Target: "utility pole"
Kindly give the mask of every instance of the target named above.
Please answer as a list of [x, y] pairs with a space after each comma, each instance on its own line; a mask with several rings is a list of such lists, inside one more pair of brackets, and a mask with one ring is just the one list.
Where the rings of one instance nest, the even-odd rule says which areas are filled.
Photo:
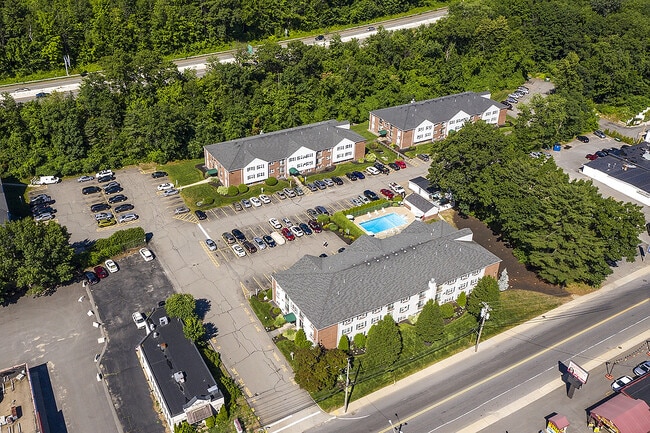
[[349, 386], [349, 379], [350, 361], [350, 357], [347, 358], [346, 379], [345, 394], [344, 413], [348, 412], [347, 411], [348, 406]]
[[489, 319], [489, 313], [491, 310], [490, 306], [485, 302], [482, 302], [483, 306], [481, 310], [481, 320], [477, 337], [475, 348], [475, 352], [477, 352], [482, 332], [485, 322], [485, 321]]

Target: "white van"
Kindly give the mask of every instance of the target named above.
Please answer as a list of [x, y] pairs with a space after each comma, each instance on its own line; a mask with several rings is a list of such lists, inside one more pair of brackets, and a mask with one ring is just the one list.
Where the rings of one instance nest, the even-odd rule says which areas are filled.
[[31, 182], [34, 185], [55, 184], [60, 182], [60, 178], [59, 178], [55, 176], [41, 176], [39, 177], [34, 177]]

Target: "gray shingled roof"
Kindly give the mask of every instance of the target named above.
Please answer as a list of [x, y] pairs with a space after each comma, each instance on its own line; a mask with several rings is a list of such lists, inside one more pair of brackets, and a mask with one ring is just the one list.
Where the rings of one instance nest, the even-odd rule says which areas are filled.
[[473, 92], [465, 92], [458, 94], [445, 96], [433, 99], [376, 110], [371, 113], [398, 128], [402, 130], [410, 130], [415, 128], [424, 121], [427, 120], [435, 124], [447, 121], [457, 114], [461, 110], [470, 115], [479, 115], [485, 112], [491, 105], [495, 105], [498, 109], [507, 108], [500, 103]]
[[425, 213], [434, 208], [436, 206], [432, 202], [427, 200], [418, 194], [413, 193], [406, 197], [405, 201], [409, 203], [424, 213]]
[[650, 194], [650, 159], [646, 159], [646, 157], [650, 158], [650, 143], [643, 142], [623, 150], [627, 156], [616, 156], [612, 154], [602, 158], [598, 158], [585, 164], [591, 168], [598, 170], [611, 176], [619, 180], [634, 186]]
[[274, 274], [275, 280], [308, 319], [319, 329], [338, 323], [352, 317], [413, 295], [427, 289], [431, 277], [439, 284], [499, 262], [499, 258], [474, 242], [459, 240], [472, 234], [470, 229], [456, 230], [444, 221], [427, 224], [415, 221], [399, 234], [383, 239], [363, 235], [342, 253], [323, 258], [306, 255], [289, 269]]
[[[195, 345], [184, 336], [182, 322], [177, 318], [169, 319], [169, 323], [163, 326], [159, 326], [159, 319], [165, 315], [165, 311], [162, 307], [153, 312], [149, 320], [156, 324], [155, 332], [157, 336], [152, 332], [145, 337], [139, 345], [148, 362], [165, 401], [173, 417], [184, 412], [184, 406], [196, 397], [210, 400], [211, 395], [215, 400], [223, 397], [217, 386], [216, 382], [204, 362]], [[185, 383], [179, 384], [174, 380], [173, 374], [179, 371], [185, 372]], [[164, 351], [158, 346], [163, 343], [167, 345]], [[208, 392], [209, 388], [213, 392]]]
[[284, 130], [261, 134], [205, 146], [204, 148], [229, 171], [239, 170], [245, 167], [256, 158], [269, 162], [278, 161], [286, 158], [303, 146], [315, 151], [319, 151], [332, 148], [342, 140], [347, 138], [355, 143], [365, 141], [364, 137], [348, 129], [339, 126], [348, 124], [334, 120], [329, 120], [321, 122]]

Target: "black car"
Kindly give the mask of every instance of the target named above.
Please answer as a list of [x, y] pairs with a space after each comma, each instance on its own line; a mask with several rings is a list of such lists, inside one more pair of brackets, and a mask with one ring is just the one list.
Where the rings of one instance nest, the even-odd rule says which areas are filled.
[[418, 154], [417, 157], [423, 161], [428, 162], [430, 159], [429, 155], [427, 154]]
[[334, 176], [333, 178], [332, 176], [332, 181], [337, 185], [343, 185], [344, 182], [343, 181], [340, 177]]
[[111, 208], [112, 207], [108, 204], [104, 203], [96, 203], [98, 204], [93, 204], [90, 208], [91, 212], [95, 213], [106, 210]]
[[378, 195], [374, 192], [370, 190], [365, 190], [363, 194], [364, 194], [365, 198], [366, 196], [369, 200], [374, 201], [379, 200], [379, 199]]
[[316, 36], [315, 39], [317, 41], [323, 41], [325, 40], [325, 36], [321, 34], [321, 35]]
[[114, 194], [122, 191], [123, 189], [122, 190], [121, 186], [113, 186], [111, 187], [106, 189], [103, 191], [107, 194]]
[[101, 176], [97, 178], [97, 180], [99, 183], [103, 183], [111, 181], [115, 178], [114, 177], [110, 175], [104, 175], [106, 176]]
[[[121, 194], [118, 194], [108, 199], [108, 202], [112, 204], [125, 201], [128, 199], [125, 195]], [[109, 192], [106, 193], [110, 194]]]
[[46, 205], [42, 206], [36, 207], [31, 210], [33, 216], [36, 216], [41, 215], [47, 213], [52, 214], [56, 213], [56, 209]]
[[238, 229], [233, 229], [231, 232], [234, 237], [239, 241], [242, 242], [246, 241], [246, 236]]
[[347, 172], [349, 173], [345, 173], [345, 175], [348, 179], [352, 181], [356, 181], [357, 179], [356, 175], [352, 172]]
[[576, 137], [577, 139], [578, 140], [583, 143], [587, 143], [589, 142], [589, 138], [583, 135], [580, 135]]
[[395, 171], [401, 170], [400, 169], [400, 168], [396, 163], [392, 162], [387, 164], [389, 165], [388, 166]]
[[85, 271], [84, 274], [87, 284], [92, 285], [99, 283], [100, 279], [98, 277], [94, 272], [90, 271]]
[[365, 179], [365, 175], [362, 172], [358, 171], [354, 171], [353, 174], [359, 179]]
[[267, 235], [266, 235], [262, 238], [265, 243], [266, 243], [268, 247], [273, 248], [277, 245], [275, 241], [271, 236]]
[[599, 157], [604, 157], [608, 155], [609, 154], [603, 151], [598, 151], [594, 153]]
[[514, 107], [513, 106], [510, 102], [504, 100], [504, 101], [499, 102], [501, 103], [501, 104], [507, 107], [507, 109], [511, 109], [510, 110]]
[[44, 92], [40, 92], [35, 95], [38, 99], [47, 97], [50, 94], [45, 92]]
[[312, 218], [317, 218], [318, 214], [319, 213], [315, 210], [311, 208], [310, 208], [305, 212]]
[[330, 215], [330, 214], [326, 208], [322, 206], [316, 206], [315, 209], [319, 214]]
[[384, 174], [388, 174], [390, 171], [385, 165], [380, 162], [376, 162], [375, 161], [374, 166]]
[[302, 231], [303, 231], [305, 235], [312, 235], [313, 233], [309, 226], [308, 225], [304, 223], [300, 223], [299, 226]]
[[134, 206], [131, 204], [126, 203], [118, 206], [114, 209], [116, 213], [119, 213], [127, 211], [134, 209]]
[[196, 210], [195, 213], [196, 217], [200, 220], [204, 220], [207, 219], [207, 215], [202, 211], [200, 210]]
[[83, 195], [87, 195], [97, 193], [101, 191], [101, 190], [102, 189], [97, 186], [88, 186], [90, 187], [85, 187], [82, 189], [82, 193]]
[[243, 240], [242, 245], [246, 250], [249, 254], [253, 254], [253, 253], [257, 252], [257, 248], [255, 245], [248, 241], [244, 241]]
[[152, 173], [151, 174], [152, 178], [156, 179], [159, 178], [166, 177], [168, 174], [166, 172], [162, 171], [156, 171]]

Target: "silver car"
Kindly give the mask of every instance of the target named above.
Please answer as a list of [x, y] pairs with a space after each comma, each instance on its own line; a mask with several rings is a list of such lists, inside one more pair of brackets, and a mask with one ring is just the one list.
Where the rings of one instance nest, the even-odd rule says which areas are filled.
[[139, 217], [137, 214], [133, 213], [127, 213], [122, 215], [118, 218], [118, 222], [120, 223], [123, 223], [137, 220]]
[[189, 208], [185, 206], [180, 206], [182, 207], [178, 207], [174, 210], [174, 214], [177, 215], [188, 213], [190, 212], [190, 210]]
[[263, 239], [259, 237], [254, 237], [253, 240], [258, 249], [261, 250], [265, 249], [267, 246]]
[[43, 213], [36, 215], [34, 218], [35, 221], [48, 221], [54, 218], [54, 215], [50, 213]]
[[113, 218], [113, 214], [109, 212], [101, 212], [95, 214], [95, 219], [98, 221], [107, 219], [111, 219]]
[[173, 196], [174, 195], [179, 194], [179, 190], [175, 189], [170, 189], [163, 191], [163, 194], [161, 194], [165, 197]]

